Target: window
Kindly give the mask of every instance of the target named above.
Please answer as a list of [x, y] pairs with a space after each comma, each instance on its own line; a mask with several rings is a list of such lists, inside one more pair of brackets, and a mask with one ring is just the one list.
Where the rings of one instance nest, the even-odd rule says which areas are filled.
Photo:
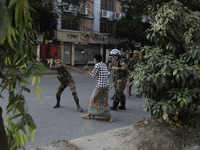
[[100, 33], [108, 33], [112, 34], [113, 30], [113, 23], [107, 22], [100, 22]]
[[101, 9], [112, 11], [114, 10], [114, 4], [113, 0], [101, 0]]
[[66, 18], [65, 15], [62, 15], [61, 26], [62, 29], [74, 30], [78, 30], [79, 28], [79, 26], [78, 19], [74, 18], [69, 18], [71, 19]]

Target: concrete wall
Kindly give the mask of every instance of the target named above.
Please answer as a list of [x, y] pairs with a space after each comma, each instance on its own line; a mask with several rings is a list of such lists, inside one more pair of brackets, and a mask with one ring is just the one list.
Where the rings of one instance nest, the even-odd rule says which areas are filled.
[[100, 14], [101, 12], [100, 7], [101, 1], [99, 0], [94, 0], [94, 4], [93, 7], [94, 5], [93, 10], [94, 17], [93, 24], [93, 32], [95, 33], [99, 33], [100, 31]]

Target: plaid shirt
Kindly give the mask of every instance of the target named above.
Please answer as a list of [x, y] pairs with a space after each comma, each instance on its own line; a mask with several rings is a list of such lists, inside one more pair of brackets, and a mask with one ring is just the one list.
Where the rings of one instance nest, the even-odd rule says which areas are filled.
[[101, 87], [107, 87], [109, 86], [108, 79], [108, 72], [106, 64], [102, 62], [98, 62], [100, 63], [95, 64], [94, 69], [95, 73], [93, 74], [92, 75], [93, 79], [94, 78], [97, 76], [98, 76], [97, 83], [98, 86]]

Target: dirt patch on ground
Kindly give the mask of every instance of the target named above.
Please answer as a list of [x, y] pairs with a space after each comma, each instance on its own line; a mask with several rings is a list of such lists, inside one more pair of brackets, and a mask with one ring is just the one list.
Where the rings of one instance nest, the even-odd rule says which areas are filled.
[[198, 144], [198, 139], [197, 139], [195, 134], [190, 132], [187, 126], [176, 123], [171, 124], [164, 121], [160, 119], [147, 119], [149, 120], [144, 120], [136, 123], [136, 127], [140, 136], [140, 140], [138, 140], [136, 144], [138, 149], [159, 150], [177, 150], [184, 149], [187, 147], [188, 150], [195, 145], [195, 148], [197, 145], [199, 150], [200, 148], [197, 144]]
[[155, 118], [153, 119], [148, 119], [142, 120], [138, 122], [133, 125], [101, 133], [77, 139], [70, 141], [58, 141], [53, 143], [45, 148], [41, 148], [41, 150], [200, 150], [199, 141], [194, 133], [189, 132], [187, 126], [176, 123], [177, 124], [170, 124]]

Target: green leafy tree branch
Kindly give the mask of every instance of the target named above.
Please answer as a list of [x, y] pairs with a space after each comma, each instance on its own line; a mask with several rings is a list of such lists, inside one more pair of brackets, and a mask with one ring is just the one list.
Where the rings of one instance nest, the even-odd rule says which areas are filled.
[[148, 31], [147, 38], [155, 43], [155, 46], [149, 47], [148, 46], [143, 48], [145, 52], [145, 57], [146, 62], [138, 64], [136, 71], [133, 75], [136, 82], [135, 83], [138, 88], [138, 91], [141, 92], [147, 101], [144, 106], [145, 110], [149, 110], [158, 117], [162, 117], [168, 120], [180, 120], [186, 122], [195, 116], [199, 108], [198, 107], [200, 103], [200, 73], [199, 75], [200, 67], [200, 47], [195, 39], [199, 38], [200, 13], [197, 11], [193, 11], [176, 0], [173, 0], [161, 6], [155, 14], [155, 19]]
[[8, 117], [5, 122], [5, 126], [7, 138], [7, 143], [1, 143], [0, 145], [3, 145], [7, 144], [8, 148], [13, 150], [20, 149], [25, 149], [26, 144], [26, 140], [31, 139], [31, 137], [33, 142], [36, 126], [31, 116], [28, 112], [28, 105], [24, 96], [23, 95], [23, 91], [28, 92], [32, 91], [26, 86], [32, 82], [32, 86], [34, 86], [35, 92], [40, 100], [39, 91], [41, 94], [43, 100], [43, 91], [39, 86], [40, 82], [40, 78], [46, 69], [37, 59], [37, 55], [34, 47], [36, 44], [36, 32], [34, 29], [33, 23], [29, 12], [31, 8], [27, 0], [4, 0], [0, 2], [1, 9], [0, 10], [0, 50], [1, 61], [0, 59], [0, 77], [2, 81], [0, 85], [2, 87], [1, 91], [0, 96], [3, 100], [2, 92], [6, 90], [9, 95], [8, 99], [8, 103], [6, 107], [6, 113]]

